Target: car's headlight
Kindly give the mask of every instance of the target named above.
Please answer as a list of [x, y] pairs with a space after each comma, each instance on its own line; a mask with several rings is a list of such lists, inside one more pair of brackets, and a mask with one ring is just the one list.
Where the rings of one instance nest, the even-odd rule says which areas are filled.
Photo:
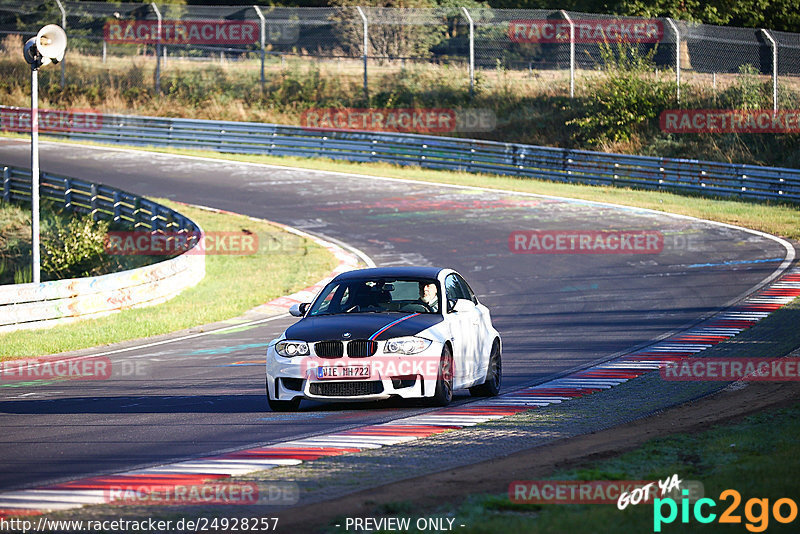
[[384, 353], [415, 354], [423, 351], [431, 345], [432, 341], [430, 340], [418, 337], [404, 337], [387, 340], [384, 349]]
[[310, 354], [308, 343], [301, 341], [284, 340], [277, 343], [275, 347], [276, 352], [283, 357], [305, 356]]

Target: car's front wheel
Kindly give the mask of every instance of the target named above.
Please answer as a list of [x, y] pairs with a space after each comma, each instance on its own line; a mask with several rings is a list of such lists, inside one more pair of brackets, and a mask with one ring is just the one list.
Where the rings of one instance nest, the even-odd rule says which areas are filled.
[[495, 396], [499, 393], [502, 377], [502, 366], [501, 351], [499, 342], [495, 341], [492, 348], [485, 380], [482, 384], [468, 388], [472, 396], [485, 397]]
[[453, 393], [453, 359], [452, 352], [449, 345], [445, 345], [440, 360], [434, 396], [430, 400], [430, 404], [436, 406], [446, 406], [452, 401]]
[[295, 397], [294, 399], [287, 401], [276, 400], [272, 399], [269, 393], [269, 378], [267, 378], [266, 389], [266, 394], [269, 407], [273, 412], [289, 412], [298, 410], [300, 403], [302, 399], [299, 397]]

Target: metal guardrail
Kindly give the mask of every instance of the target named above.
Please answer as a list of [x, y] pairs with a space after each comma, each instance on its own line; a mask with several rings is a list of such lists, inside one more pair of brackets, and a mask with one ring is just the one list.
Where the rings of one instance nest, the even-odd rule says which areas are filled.
[[[195, 239], [200, 230], [193, 221], [171, 209], [133, 194], [107, 186], [88, 182], [78, 179], [58, 176], [48, 173], [42, 173], [40, 180], [40, 197], [60, 203], [66, 208], [79, 213], [91, 213], [95, 220], [103, 219], [127, 223], [137, 230], [161, 231], [175, 233], [185, 233], [191, 238]], [[31, 170], [2, 167], [2, 200], [9, 202], [29, 202], [31, 197]]]
[[[135, 269], [93, 277], [0, 286], [0, 333], [27, 328], [39, 328], [82, 318], [95, 317], [126, 308], [153, 304], [165, 301], [199, 282], [205, 274], [205, 257], [201, 254], [182, 254], [173, 258]], [[94, 218], [126, 223], [136, 229], [147, 232], [168, 232], [171, 237], [186, 234], [185, 243], [197, 243], [202, 237], [202, 231], [198, 225], [183, 215], [162, 205], [118, 189], [77, 179], [43, 173], [41, 177], [41, 196], [59, 203], [68, 209], [81, 213], [91, 213]], [[30, 200], [31, 186], [31, 171], [2, 166], [2, 201], [21, 202]]]
[[90, 131], [41, 132], [73, 139], [130, 145], [201, 149], [221, 152], [338, 159], [360, 162], [384, 162], [435, 169], [498, 174], [580, 184], [603, 185], [749, 199], [800, 202], [800, 170], [684, 159], [627, 155], [425, 135], [375, 132], [326, 130], [272, 124], [113, 115], [104, 115], [98, 129]]

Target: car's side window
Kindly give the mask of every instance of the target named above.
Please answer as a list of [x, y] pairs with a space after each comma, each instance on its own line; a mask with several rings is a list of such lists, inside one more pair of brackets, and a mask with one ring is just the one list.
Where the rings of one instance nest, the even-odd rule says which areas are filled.
[[337, 291], [341, 295], [337, 295], [338, 307], [337, 311], [341, 311], [345, 303], [349, 300], [350, 292], [350, 287], [345, 287], [343, 291], [341, 290]]
[[460, 275], [455, 275], [458, 281], [462, 288], [462, 292], [469, 301], [470, 299], [473, 303], [477, 304], [477, 299], [474, 293], [466, 281]]
[[455, 274], [449, 274], [445, 279], [445, 293], [448, 300], [455, 300], [468, 298], [463, 292], [463, 290]]
[[324, 297], [322, 301], [319, 305], [315, 313], [327, 313], [333, 300], [334, 296], [339, 289], [339, 286], [337, 285], [330, 290]]

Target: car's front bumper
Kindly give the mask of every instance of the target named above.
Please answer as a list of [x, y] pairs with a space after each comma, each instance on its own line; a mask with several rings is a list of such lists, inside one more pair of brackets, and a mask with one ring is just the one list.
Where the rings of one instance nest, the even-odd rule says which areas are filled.
[[[349, 402], [382, 400], [394, 397], [412, 399], [434, 396], [442, 345], [433, 342], [431, 346], [420, 354], [409, 356], [390, 355], [379, 353], [369, 358], [348, 358], [330, 359], [313, 356], [288, 358], [280, 356], [270, 347], [267, 356], [267, 386], [270, 397], [274, 400], [288, 401], [297, 397], [330, 402]], [[370, 370], [369, 377], [361, 378], [319, 378], [319, 367], [369, 366]]]

